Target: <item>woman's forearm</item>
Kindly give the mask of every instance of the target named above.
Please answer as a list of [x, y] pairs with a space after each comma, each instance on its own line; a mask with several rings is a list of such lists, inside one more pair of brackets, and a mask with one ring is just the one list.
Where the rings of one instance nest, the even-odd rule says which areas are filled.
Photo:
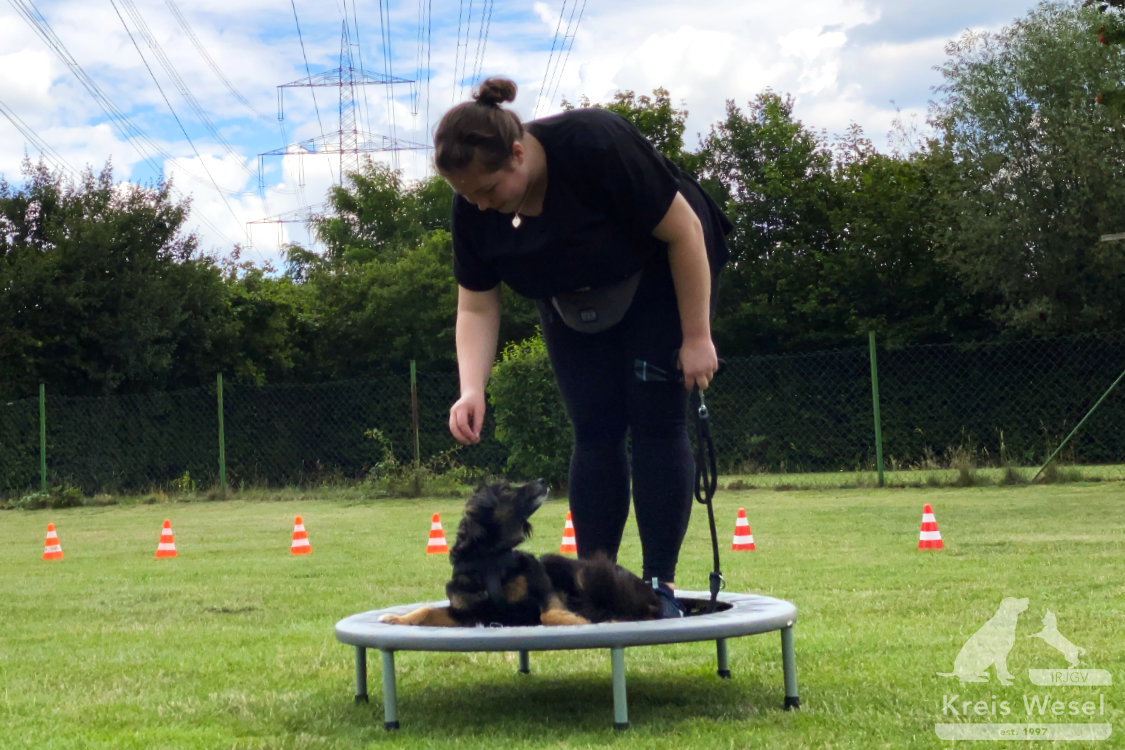
[[678, 194], [653, 234], [668, 244], [669, 261], [674, 284], [683, 337], [679, 365], [683, 372], [685, 387], [706, 389], [719, 365], [711, 335], [710, 317], [711, 276], [702, 225], [682, 194]]
[[461, 392], [472, 391], [483, 394], [488, 381], [496, 354], [501, 310], [499, 286], [486, 292], [474, 292], [461, 287], [458, 294], [458, 307], [456, 323], [456, 346]]

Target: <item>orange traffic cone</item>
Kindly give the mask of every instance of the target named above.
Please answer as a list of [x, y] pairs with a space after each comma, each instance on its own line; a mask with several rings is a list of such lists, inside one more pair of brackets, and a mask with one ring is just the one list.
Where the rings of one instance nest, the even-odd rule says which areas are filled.
[[736, 521], [736, 526], [731, 549], [734, 551], [754, 551], [756, 548], [750, 526], [744, 509], [740, 507]]
[[924, 507], [919, 539], [918, 549], [944, 549], [943, 542], [941, 536], [932, 508], [930, 504], [925, 504]]
[[55, 527], [53, 523], [49, 523], [47, 527], [45, 546], [42, 559], [46, 560], [63, 559], [64, 555], [62, 551]]
[[438, 513], [433, 513], [426, 552], [428, 554], [448, 553], [449, 549], [447, 543], [440, 521], [440, 517]]
[[172, 558], [177, 557], [177, 552], [175, 546], [173, 533], [170, 520], [164, 520], [155, 556], [157, 558]]
[[295, 519], [294, 529], [292, 535], [292, 540], [290, 553], [294, 555], [299, 555], [310, 554], [312, 551], [310, 542], [305, 528], [303, 522], [302, 516], [298, 515]]
[[564, 529], [559, 552], [564, 554], [569, 553], [577, 554], [576, 538], [571, 513], [568, 509], [565, 521]]

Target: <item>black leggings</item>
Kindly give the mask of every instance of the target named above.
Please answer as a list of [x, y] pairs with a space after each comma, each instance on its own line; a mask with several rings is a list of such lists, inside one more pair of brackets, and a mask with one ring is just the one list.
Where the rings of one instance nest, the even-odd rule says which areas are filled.
[[[569, 496], [579, 556], [585, 559], [600, 550], [615, 560], [629, 513], [630, 478], [643, 559], [643, 577], [672, 582], [691, 511], [694, 464], [687, 429], [687, 391], [676, 379], [675, 359], [683, 337], [672, 279], [665, 270], [647, 270], [628, 313], [620, 323], [598, 334], [583, 334], [568, 328], [548, 304], [539, 305], [543, 333], [552, 365], [577, 438], [569, 470]], [[634, 371], [637, 360], [660, 368], [674, 377], [663, 381], [641, 380]], [[632, 476], [626, 438], [631, 440]]]

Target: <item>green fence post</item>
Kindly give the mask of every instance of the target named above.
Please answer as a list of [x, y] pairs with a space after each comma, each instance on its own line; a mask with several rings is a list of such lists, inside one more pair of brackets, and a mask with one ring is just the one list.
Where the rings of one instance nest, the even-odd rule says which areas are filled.
[[45, 493], [48, 491], [46, 458], [47, 454], [46, 429], [46, 412], [45, 385], [41, 383], [39, 387], [40, 438], [40, 459], [41, 481], [41, 491]]
[[419, 436], [420, 426], [417, 391], [416, 368], [416, 361], [412, 359], [410, 363], [410, 377], [411, 399], [412, 418], [414, 433], [414, 445], [415, 467], [420, 466], [420, 440]]
[[219, 466], [220, 494], [225, 499], [227, 485], [225, 451], [224, 413], [223, 402], [223, 378], [221, 372], [217, 374], [217, 394]]
[[880, 487], [884, 486], [884, 469], [880, 409], [877, 368], [876, 345], [875, 333], [869, 330], [869, 344], [871, 376], [876, 454], [878, 477], [878, 483]]

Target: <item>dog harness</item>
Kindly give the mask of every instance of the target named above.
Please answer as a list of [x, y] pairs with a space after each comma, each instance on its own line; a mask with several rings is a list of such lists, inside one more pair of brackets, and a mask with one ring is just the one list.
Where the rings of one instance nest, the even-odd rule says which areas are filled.
[[512, 549], [504, 553], [483, 559], [456, 562], [453, 566], [453, 575], [464, 574], [479, 574], [483, 576], [490, 603], [502, 610], [512, 606], [503, 595], [502, 588], [502, 574], [513, 567], [518, 559], [517, 553]]

